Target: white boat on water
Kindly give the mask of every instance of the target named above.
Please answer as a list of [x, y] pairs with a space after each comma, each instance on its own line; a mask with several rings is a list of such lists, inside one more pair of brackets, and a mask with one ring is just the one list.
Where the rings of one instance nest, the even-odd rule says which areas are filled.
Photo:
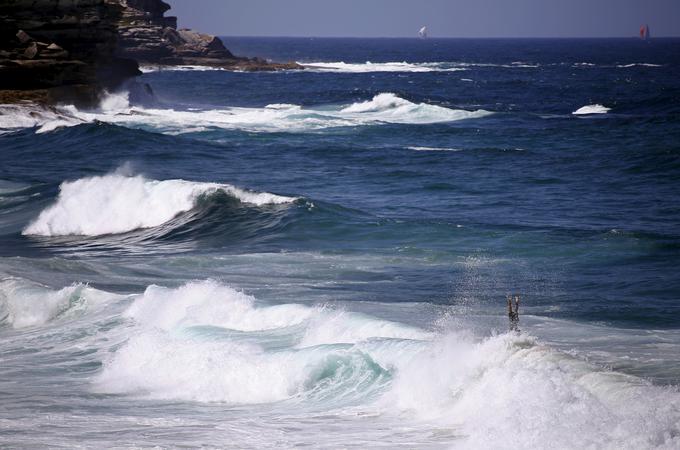
[[419, 30], [418, 34], [420, 38], [427, 38], [428, 36], [427, 31], [428, 31], [426, 26], [424, 26]]

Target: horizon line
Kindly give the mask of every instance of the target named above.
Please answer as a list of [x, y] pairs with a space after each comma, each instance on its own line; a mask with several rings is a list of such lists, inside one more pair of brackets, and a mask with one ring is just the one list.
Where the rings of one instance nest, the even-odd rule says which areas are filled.
[[[630, 39], [642, 41], [646, 41], [635, 35], [619, 36], [480, 36], [476, 37], [448, 36], [429, 36], [425, 38], [411, 35], [405, 36], [316, 36], [310, 35], [306, 36], [296, 35], [233, 35], [217, 33], [214, 36], [233, 38], [284, 38], [307, 39], [406, 39], [425, 40], [448, 39], [473, 40], [476, 39], [508, 39], [506, 40], [519, 39], [527, 40], [534, 39], [554, 39], [556, 40], [563, 39]], [[657, 36], [650, 39], [652, 41], [660, 39], [680, 39], [680, 35], [663, 35]], [[192, 28], [187, 28], [195, 31], [199, 31]]]

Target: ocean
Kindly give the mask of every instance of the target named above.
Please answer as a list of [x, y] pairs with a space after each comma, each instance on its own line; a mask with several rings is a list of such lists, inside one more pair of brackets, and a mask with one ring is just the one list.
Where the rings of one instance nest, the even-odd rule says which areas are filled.
[[[305, 71], [242, 73], [195, 67], [144, 67], [137, 84], [109, 94], [98, 109], [82, 110], [68, 104], [48, 109], [26, 104], [0, 106], [0, 446], [8, 448], [288, 448], [621, 449], [680, 449], [680, 39], [599, 39], [333, 39], [225, 37], [225, 43], [234, 53], [305, 64]], [[521, 295], [519, 332], [510, 331], [505, 299]]]

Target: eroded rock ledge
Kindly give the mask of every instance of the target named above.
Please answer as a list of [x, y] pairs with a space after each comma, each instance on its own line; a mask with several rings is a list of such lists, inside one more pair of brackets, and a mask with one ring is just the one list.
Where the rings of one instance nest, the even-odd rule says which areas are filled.
[[304, 69], [296, 63], [273, 63], [257, 58], [246, 58], [233, 55], [217, 37], [185, 29], [177, 29], [177, 18], [164, 16], [171, 6], [161, 0], [0, 0], [0, 103], [14, 103], [24, 100], [48, 103], [67, 102], [82, 105], [95, 105], [104, 91], [117, 88], [128, 79], [141, 74], [137, 63], [157, 65], [200, 65], [224, 68], [228, 70], [262, 71]]
[[116, 88], [127, 79], [140, 74], [136, 61], [117, 54], [118, 25], [122, 17], [124, 8], [118, 2], [103, 0], [1, 0], [0, 5], [0, 102], [7, 103], [23, 99], [47, 102], [66, 101], [78, 104], [94, 104], [103, 90]]
[[187, 29], [177, 29], [177, 18], [164, 16], [171, 6], [161, 0], [120, 0], [124, 8], [119, 27], [119, 55], [136, 60], [143, 64], [164, 65], [200, 65], [218, 67], [233, 70], [246, 70], [250, 71], [263, 70], [304, 69], [296, 63], [272, 63], [259, 58], [235, 57], [223, 44], [219, 38]]

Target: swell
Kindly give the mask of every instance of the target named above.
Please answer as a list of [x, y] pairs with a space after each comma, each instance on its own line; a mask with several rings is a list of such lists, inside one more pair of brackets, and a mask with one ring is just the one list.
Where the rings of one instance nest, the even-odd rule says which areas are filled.
[[[466, 242], [491, 239], [491, 248], [525, 257], [563, 257], [565, 253], [582, 260], [591, 259], [594, 248], [606, 255], [625, 255], [631, 262], [650, 257], [649, 250], [659, 259], [677, 254], [679, 235], [671, 228], [646, 228], [637, 224], [571, 224], [544, 222], [516, 224], [505, 217], [480, 221], [471, 216], [466, 218], [462, 209], [459, 222], [435, 215], [426, 220], [409, 216], [391, 216], [373, 205], [356, 202], [347, 206], [314, 199], [303, 199], [243, 190], [230, 185], [179, 180], [152, 180], [142, 177], [114, 173], [103, 176], [87, 177], [63, 184], [57, 198], [50, 202], [38, 186], [21, 186], [22, 190], [0, 196], [0, 202], [7, 200], [6, 215], [0, 203], [0, 231], [7, 249], [24, 246], [58, 252], [129, 253], [133, 254], [199, 251], [203, 252], [238, 247], [240, 251], [319, 250], [356, 250], [356, 242], [363, 242], [374, 250], [411, 247], [427, 253], [428, 249], [445, 250], [446, 259], [454, 259], [468, 250]], [[458, 192], [457, 186], [450, 183], [427, 183], [422, 186], [424, 193]], [[23, 240], [15, 234], [17, 229], [23, 229]]]

